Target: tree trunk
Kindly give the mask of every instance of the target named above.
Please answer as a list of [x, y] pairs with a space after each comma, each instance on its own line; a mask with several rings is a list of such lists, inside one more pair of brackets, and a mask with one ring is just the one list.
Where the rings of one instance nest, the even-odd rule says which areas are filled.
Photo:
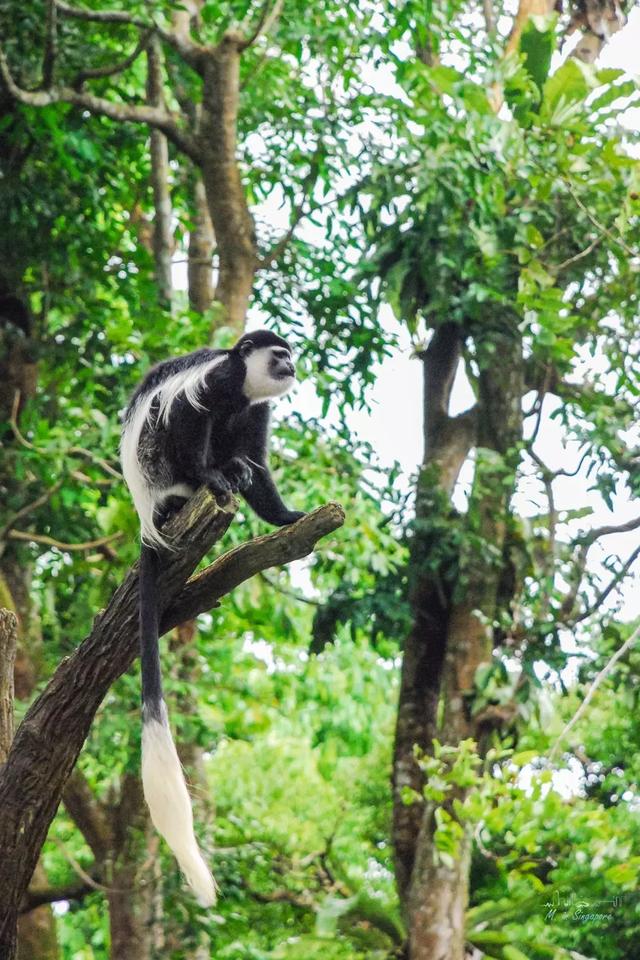
[[240, 37], [227, 33], [212, 55], [207, 57], [204, 70], [200, 135], [203, 181], [218, 249], [218, 276], [215, 298], [224, 308], [224, 323], [239, 335], [243, 332], [257, 264], [255, 225], [247, 204], [236, 157], [237, 145], [237, 122], [239, 97]]
[[[476, 408], [455, 419], [447, 415], [451, 388], [458, 362], [461, 334], [457, 327], [446, 323], [437, 329], [423, 357], [425, 376], [425, 454], [417, 500], [416, 524], [411, 553], [413, 627], [405, 645], [394, 756], [394, 838], [397, 884], [408, 929], [408, 960], [463, 960], [471, 842], [466, 825], [454, 864], [444, 863], [434, 842], [434, 805], [423, 800], [424, 775], [415, 758], [415, 748], [431, 755], [434, 738], [452, 745], [477, 734], [468, 706], [477, 667], [491, 657], [493, 637], [489, 625], [495, 615], [510, 497], [513, 489], [522, 427], [523, 362], [521, 345], [514, 317], [499, 316], [474, 337], [480, 368]], [[450, 495], [462, 464], [473, 443], [477, 445], [475, 477], [466, 517], [458, 517], [450, 504]], [[412, 789], [413, 803], [403, 803], [403, 786]], [[501, 357], [500, 377], [495, 374], [494, 354]], [[451, 802], [443, 804], [452, 816]], [[487, 548], [478, 550], [478, 540]]]
[[[19, 549], [7, 541], [0, 552], [0, 604], [8, 604], [17, 616], [13, 655], [0, 651], [3, 662], [0, 666], [0, 764], [5, 762], [13, 736], [13, 697], [24, 700], [30, 698], [37, 682], [42, 641], [39, 621], [30, 599], [31, 567], [21, 558]], [[18, 421], [25, 402], [35, 393], [37, 374], [32, 318], [24, 298], [14, 295], [0, 283], [0, 420], [6, 423], [12, 418]], [[54, 917], [50, 906], [42, 906], [19, 918], [18, 933], [19, 944], [18, 960], [56, 960], [59, 955]], [[15, 458], [17, 442], [9, 434], [5, 439], [6, 456], [0, 481], [0, 485], [10, 496], [21, 493], [19, 483], [15, 477]], [[42, 864], [37, 864], [33, 875], [40, 886], [46, 886], [46, 876]], [[10, 671], [10, 686], [7, 686], [6, 670]]]
[[193, 226], [189, 237], [188, 260], [188, 284], [189, 300], [194, 310], [203, 313], [209, 309], [214, 299], [213, 272], [212, 260], [215, 246], [215, 236], [207, 203], [206, 192], [201, 177], [196, 174], [193, 184], [192, 198], [192, 211]]
[[407, 910], [411, 920], [409, 931], [409, 957], [413, 960], [465, 960], [465, 913], [467, 904], [471, 847], [471, 837], [467, 832], [461, 842], [457, 859], [451, 868], [434, 859], [434, 852], [431, 840], [434, 831], [433, 807], [425, 811], [423, 830], [419, 836], [411, 889], [408, 896]]
[[[155, 274], [161, 300], [171, 310], [173, 289], [172, 276], [173, 233], [172, 228], [172, 206], [169, 186], [170, 176], [168, 141], [164, 134], [156, 128], [152, 128], [150, 135], [151, 176], [154, 206], [153, 237], [153, 249], [155, 265]], [[163, 106], [163, 83], [161, 57], [161, 45], [156, 37], [150, 43], [148, 50], [147, 96], [150, 106]]]

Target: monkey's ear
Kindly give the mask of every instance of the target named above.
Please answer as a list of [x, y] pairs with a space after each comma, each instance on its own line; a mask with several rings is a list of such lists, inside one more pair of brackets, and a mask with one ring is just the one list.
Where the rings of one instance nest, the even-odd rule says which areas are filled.
[[243, 359], [248, 356], [252, 352], [254, 348], [254, 343], [250, 340], [246, 340], [240, 345], [239, 350], [240, 355]]

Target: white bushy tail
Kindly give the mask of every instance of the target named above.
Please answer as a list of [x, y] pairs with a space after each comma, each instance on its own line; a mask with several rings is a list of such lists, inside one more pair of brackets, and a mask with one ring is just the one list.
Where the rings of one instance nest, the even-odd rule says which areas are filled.
[[216, 900], [216, 883], [203, 858], [194, 834], [192, 807], [183, 772], [169, 726], [165, 701], [160, 701], [158, 710], [155, 703], [151, 711], [143, 707], [142, 752], [142, 777], [144, 794], [154, 826], [165, 840], [176, 857], [186, 879], [202, 906], [212, 906]]

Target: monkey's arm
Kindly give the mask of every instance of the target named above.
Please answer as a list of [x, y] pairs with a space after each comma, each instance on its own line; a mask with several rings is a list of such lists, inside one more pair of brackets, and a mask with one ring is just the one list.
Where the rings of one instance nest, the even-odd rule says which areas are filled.
[[232, 489], [231, 485], [214, 463], [211, 456], [212, 421], [208, 413], [194, 409], [184, 398], [179, 398], [174, 402], [169, 423], [168, 449], [171, 461], [175, 466], [175, 480], [185, 482], [194, 490], [201, 485], [208, 485], [215, 495], [223, 498], [228, 497]]
[[246, 500], [259, 517], [276, 526], [283, 526], [294, 522], [304, 516], [303, 512], [289, 510], [282, 500], [270, 473], [267, 460], [267, 451], [269, 431], [270, 410], [268, 403], [260, 403], [249, 408], [246, 435], [238, 456], [248, 459], [253, 478], [247, 488], [242, 491]]

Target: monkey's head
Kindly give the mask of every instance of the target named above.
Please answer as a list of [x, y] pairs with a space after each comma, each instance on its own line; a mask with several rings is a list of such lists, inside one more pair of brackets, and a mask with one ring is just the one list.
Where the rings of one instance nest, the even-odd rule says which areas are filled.
[[242, 390], [245, 396], [253, 403], [285, 395], [295, 383], [295, 368], [290, 347], [285, 340], [270, 331], [261, 330], [246, 334], [236, 343], [231, 352], [240, 358], [244, 364], [245, 374]]

